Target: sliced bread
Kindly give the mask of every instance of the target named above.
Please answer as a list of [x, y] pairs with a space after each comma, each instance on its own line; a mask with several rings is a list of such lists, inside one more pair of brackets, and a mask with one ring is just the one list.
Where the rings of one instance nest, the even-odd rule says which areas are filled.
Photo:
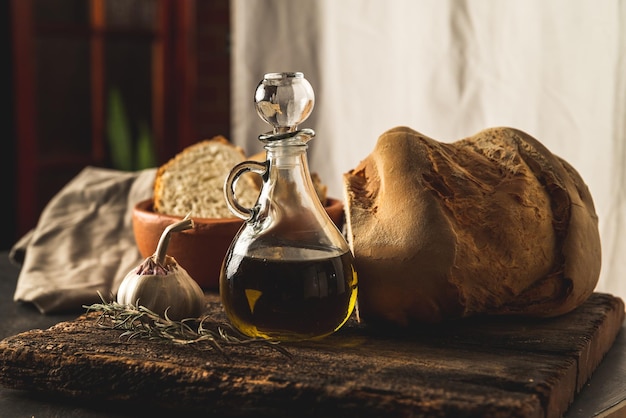
[[[234, 145], [222, 136], [217, 136], [189, 146], [163, 165], [158, 168], [154, 185], [154, 212], [177, 216], [184, 216], [191, 212], [191, 217], [204, 218], [230, 218], [234, 216], [227, 206], [223, 192], [224, 182], [230, 171], [235, 165], [245, 160], [245, 155], [242, 148]], [[244, 206], [251, 207], [255, 204], [259, 193], [259, 187], [246, 175], [240, 177], [236, 189], [237, 200]]]

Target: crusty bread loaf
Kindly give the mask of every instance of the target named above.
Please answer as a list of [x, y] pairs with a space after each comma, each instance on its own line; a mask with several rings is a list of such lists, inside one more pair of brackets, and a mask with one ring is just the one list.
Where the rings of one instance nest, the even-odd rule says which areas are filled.
[[[237, 164], [245, 160], [245, 155], [242, 149], [232, 144], [225, 138], [221, 136], [201, 141], [186, 148], [166, 163], [158, 168], [154, 185], [154, 210], [159, 213], [185, 217], [190, 212], [192, 217], [205, 218], [230, 218], [235, 216], [228, 208], [224, 196], [223, 189], [225, 180], [232, 168]], [[260, 189], [248, 176], [241, 176], [237, 184], [236, 191], [237, 199], [243, 206], [252, 207], [255, 203]]]
[[373, 152], [344, 176], [348, 240], [354, 252], [359, 279], [359, 305], [361, 316], [369, 321], [386, 321], [402, 325], [418, 322], [433, 322], [479, 314], [497, 314], [553, 316], [568, 312], [580, 305], [593, 291], [599, 278], [601, 255], [597, 218], [590, 193], [577, 171], [529, 135], [511, 128], [493, 128], [453, 143], [441, 143], [404, 126], [388, 130], [380, 137]]

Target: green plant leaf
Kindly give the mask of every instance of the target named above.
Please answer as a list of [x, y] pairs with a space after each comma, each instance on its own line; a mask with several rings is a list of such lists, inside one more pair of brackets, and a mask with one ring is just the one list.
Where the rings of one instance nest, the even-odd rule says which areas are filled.
[[121, 93], [118, 88], [112, 88], [109, 92], [108, 103], [107, 126], [107, 133], [112, 164], [115, 169], [130, 171], [133, 170], [133, 159], [132, 140], [130, 128], [122, 98]]
[[156, 152], [150, 130], [145, 122], [139, 123], [139, 136], [137, 140], [137, 156], [135, 168], [139, 170], [156, 166]]

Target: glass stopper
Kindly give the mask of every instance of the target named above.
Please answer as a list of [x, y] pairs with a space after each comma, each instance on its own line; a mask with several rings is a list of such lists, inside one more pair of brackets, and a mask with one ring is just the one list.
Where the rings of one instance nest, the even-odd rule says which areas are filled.
[[299, 124], [306, 120], [313, 110], [315, 98], [313, 89], [310, 84], [304, 77], [302, 72], [265, 73], [263, 80], [258, 84], [254, 97], [256, 109], [260, 117], [273, 127], [273, 134], [282, 134], [296, 131]]

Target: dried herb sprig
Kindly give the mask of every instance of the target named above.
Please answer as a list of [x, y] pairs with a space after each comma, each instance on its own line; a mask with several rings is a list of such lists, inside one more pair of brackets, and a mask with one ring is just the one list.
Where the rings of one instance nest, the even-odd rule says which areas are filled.
[[197, 318], [188, 318], [180, 320], [173, 320], [169, 318], [166, 311], [163, 317], [141, 305], [123, 305], [115, 301], [107, 302], [99, 293], [102, 302], [83, 307], [89, 312], [101, 312], [96, 322], [98, 326], [108, 329], [123, 330], [119, 338], [159, 340], [179, 345], [192, 345], [200, 349], [215, 350], [221, 354], [227, 356], [225, 347], [248, 345], [261, 345], [274, 349], [291, 358], [290, 353], [276, 341], [249, 337], [241, 334], [228, 323], [213, 320], [207, 314]]

